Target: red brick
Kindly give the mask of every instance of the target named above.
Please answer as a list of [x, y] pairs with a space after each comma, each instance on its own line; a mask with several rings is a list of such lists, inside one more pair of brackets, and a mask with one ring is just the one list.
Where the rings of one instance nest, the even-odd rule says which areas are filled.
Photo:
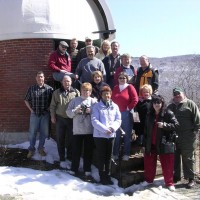
[[0, 95], [1, 93], [0, 102], [0, 132], [21, 132], [28, 131], [29, 121], [29, 110], [25, 105], [23, 100], [27, 90], [30, 85], [35, 84], [35, 78], [36, 72], [40, 70], [44, 71], [46, 77], [50, 77], [47, 79], [51, 79], [51, 72], [47, 67], [49, 56], [53, 50], [54, 45], [53, 40], [49, 39], [19, 39], [21, 40], [16, 40], [0, 41], [0, 61], [1, 65], [0, 70], [1, 75], [0, 84]]

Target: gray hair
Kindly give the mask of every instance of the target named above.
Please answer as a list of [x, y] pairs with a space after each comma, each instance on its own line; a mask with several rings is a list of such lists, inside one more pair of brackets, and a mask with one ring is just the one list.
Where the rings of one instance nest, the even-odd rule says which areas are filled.
[[69, 75], [65, 74], [63, 77], [62, 81], [65, 79], [63, 78], [68, 78], [72, 81], [71, 77]]
[[86, 48], [86, 50], [92, 48], [95, 50], [95, 47], [92, 45], [87, 45]]

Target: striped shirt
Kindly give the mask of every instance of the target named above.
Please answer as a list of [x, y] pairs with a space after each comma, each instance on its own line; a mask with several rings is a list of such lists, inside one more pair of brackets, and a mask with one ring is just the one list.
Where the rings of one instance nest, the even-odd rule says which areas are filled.
[[35, 114], [39, 116], [43, 114], [49, 110], [49, 108], [53, 91], [53, 88], [46, 84], [45, 84], [41, 87], [40, 87], [36, 84], [37, 85], [30, 86], [27, 92], [24, 100], [28, 101]]

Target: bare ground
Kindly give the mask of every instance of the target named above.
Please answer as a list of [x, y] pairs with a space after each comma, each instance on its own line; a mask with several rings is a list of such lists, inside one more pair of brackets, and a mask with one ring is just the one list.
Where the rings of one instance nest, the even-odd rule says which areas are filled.
[[28, 153], [28, 150], [24, 149], [12, 148], [0, 148], [0, 166], [4, 166], [21, 167], [29, 168], [33, 169], [47, 171], [55, 169], [58, 169], [59, 167], [58, 163], [51, 164], [46, 162], [47, 161], [41, 161], [29, 159], [26, 157]]

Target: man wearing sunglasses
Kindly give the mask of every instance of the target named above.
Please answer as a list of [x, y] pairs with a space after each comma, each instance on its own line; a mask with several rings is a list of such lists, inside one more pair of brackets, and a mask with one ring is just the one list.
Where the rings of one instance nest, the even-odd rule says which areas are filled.
[[68, 75], [73, 78], [77, 78], [76, 77], [72, 72], [71, 74], [71, 60], [69, 54], [68, 55], [67, 50], [68, 44], [64, 41], [60, 41], [58, 48], [58, 49], [51, 54], [49, 59], [48, 66], [52, 71], [53, 73], [53, 77], [55, 81], [59, 81], [60, 82], [62, 81], [64, 76], [67, 75]]
[[[85, 47], [81, 48], [78, 53], [77, 56], [77, 64], [84, 58], [88, 57], [87, 56], [86, 46], [93, 45], [93, 39], [92, 41], [91, 37], [86, 37], [85, 40]], [[95, 49], [95, 55], [98, 53], [99, 49], [99, 47], [95, 46], [94, 45]]]
[[195, 179], [195, 159], [194, 154], [196, 150], [197, 146], [197, 137], [199, 133], [200, 129], [200, 113], [198, 108], [196, 104], [191, 100], [186, 97], [182, 88], [177, 87], [173, 89], [173, 99], [172, 103], [168, 106], [169, 109], [173, 111], [176, 117], [179, 122], [180, 126], [177, 131], [178, 137], [176, 144], [175, 160], [174, 171], [174, 182], [177, 182], [181, 180], [181, 160], [182, 158], [183, 171], [184, 179], [188, 179], [187, 188], [193, 188], [195, 184], [194, 177]]

